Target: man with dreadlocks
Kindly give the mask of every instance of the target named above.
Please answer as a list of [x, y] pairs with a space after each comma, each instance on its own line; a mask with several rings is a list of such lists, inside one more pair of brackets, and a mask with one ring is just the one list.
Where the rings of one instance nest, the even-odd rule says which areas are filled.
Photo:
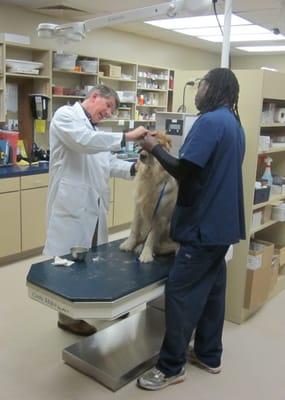
[[[138, 386], [150, 390], [159, 390], [171, 384], [182, 382], [185, 378], [185, 367], [186, 359], [209, 372], [215, 374], [221, 372], [222, 339], [225, 305], [226, 273], [225, 255], [230, 245], [245, 238], [242, 173], [242, 164], [245, 151], [245, 136], [240, 121], [238, 109], [239, 84], [233, 72], [225, 68], [217, 68], [208, 72], [200, 82], [195, 100], [196, 106], [200, 114], [187, 136], [180, 150], [178, 159], [165, 152], [155, 139], [155, 134], [146, 136], [141, 144], [144, 149], [152, 153], [169, 173], [177, 179], [179, 187], [177, 202], [172, 220], [171, 231], [172, 238], [180, 244], [173, 266], [170, 270], [165, 292], [166, 331], [157, 365], [138, 379]], [[194, 348], [188, 347], [195, 328]]]

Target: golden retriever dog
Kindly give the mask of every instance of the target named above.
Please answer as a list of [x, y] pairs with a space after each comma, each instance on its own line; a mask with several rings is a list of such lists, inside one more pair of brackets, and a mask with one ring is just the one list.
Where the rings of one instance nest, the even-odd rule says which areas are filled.
[[[170, 227], [170, 223], [177, 197], [177, 182], [160, 164], [152, 154], [142, 149], [138, 164], [138, 170], [135, 179], [136, 183], [135, 194], [135, 210], [131, 228], [130, 236], [120, 245], [120, 249], [126, 251], [133, 251], [140, 252], [139, 259], [142, 262], [151, 262], [154, 255], [171, 253], [176, 250], [177, 244], [170, 239], [169, 235]], [[171, 144], [170, 136], [163, 133], [155, 133], [156, 138], [165, 149], [169, 151]]]

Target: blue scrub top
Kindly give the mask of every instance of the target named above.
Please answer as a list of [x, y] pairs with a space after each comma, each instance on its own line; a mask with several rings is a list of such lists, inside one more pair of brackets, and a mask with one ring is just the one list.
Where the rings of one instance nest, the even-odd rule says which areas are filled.
[[228, 107], [223, 106], [213, 111], [202, 114], [194, 124], [179, 152], [179, 158], [189, 161], [197, 166], [195, 173], [179, 181], [179, 187], [178, 198], [171, 225], [171, 235], [174, 240], [180, 243], [196, 243], [208, 245], [218, 245], [235, 243], [245, 238], [244, 208], [243, 199], [242, 166], [245, 150], [245, 135], [240, 123]]

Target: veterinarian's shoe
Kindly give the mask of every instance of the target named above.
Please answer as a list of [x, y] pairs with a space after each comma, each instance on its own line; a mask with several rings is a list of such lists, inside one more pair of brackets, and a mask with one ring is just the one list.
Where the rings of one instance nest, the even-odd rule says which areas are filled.
[[159, 390], [164, 388], [170, 385], [180, 383], [184, 381], [186, 376], [185, 370], [185, 366], [183, 366], [183, 367], [179, 373], [179, 374], [173, 376], [167, 377], [166, 377], [164, 373], [158, 369], [159, 368], [154, 367], [145, 373], [139, 378], [137, 380], [137, 385], [141, 388], [148, 390]]
[[187, 352], [187, 357], [190, 363], [197, 366], [202, 369], [203, 369], [212, 374], [216, 374], [220, 373], [222, 369], [221, 366], [221, 365], [217, 367], [212, 367], [204, 363], [198, 359], [192, 347], [189, 347], [188, 351]]
[[93, 326], [82, 320], [78, 320], [73, 323], [66, 324], [62, 322], [58, 321], [57, 325], [58, 325], [59, 328], [72, 333], [75, 334], [82, 336], [88, 336], [93, 334], [97, 332], [97, 329]]

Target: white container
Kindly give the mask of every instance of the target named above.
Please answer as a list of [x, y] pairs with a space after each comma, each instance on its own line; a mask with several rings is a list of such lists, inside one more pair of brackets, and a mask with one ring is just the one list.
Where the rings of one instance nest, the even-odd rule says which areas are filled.
[[281, 222], [285, 221], [285, 203], [283, 203], [277, 206], [272, 206], [272, 210], [271, 219], [275, 221], [281, 221]]
[[259, 136], [259, 150], [261, 151], [265, 151], [269, 149], [271, 145], [271, 137], [269, 136]]
[[43, 63], [31, 61], [22, 60], [10, 59], [6, 59], [6, 66], [9, 71], [9, 72], [16, 73], [39, 73], [39, 69], [43, 67]]
[[252, 228], [255, 228], [261, 225], [262, 217], [262, 211], [254, 211], [252, 215]]
[[98, 63], [96, 60], [79, 60], [78, 63], [79, 67], [80, 65], [81, 67], [84, 72], [93, 73], [97, 73]]
[[85, 85], [83, 90], [84, 94], [84, 95], [88, 95], [87, 94], [90, 90], [94, 88], [94, 86], [92, 85]]
[[56, 53], [55, 52], [53, 59], [53, 66], [55, 69], [72, 70], [75, 68], [77, 56], [76, 54]]
[[3, 41], [18, 43], [30, 45], [31, 41], [29, 36], [22, 35], [11, 33], [0, 33], [0, 40]]
[[132, 91], [117, 91], [118, 97], [119, 95], [120, 102], [133, 103], [135, 103], [136, 99], [136, 92]]

